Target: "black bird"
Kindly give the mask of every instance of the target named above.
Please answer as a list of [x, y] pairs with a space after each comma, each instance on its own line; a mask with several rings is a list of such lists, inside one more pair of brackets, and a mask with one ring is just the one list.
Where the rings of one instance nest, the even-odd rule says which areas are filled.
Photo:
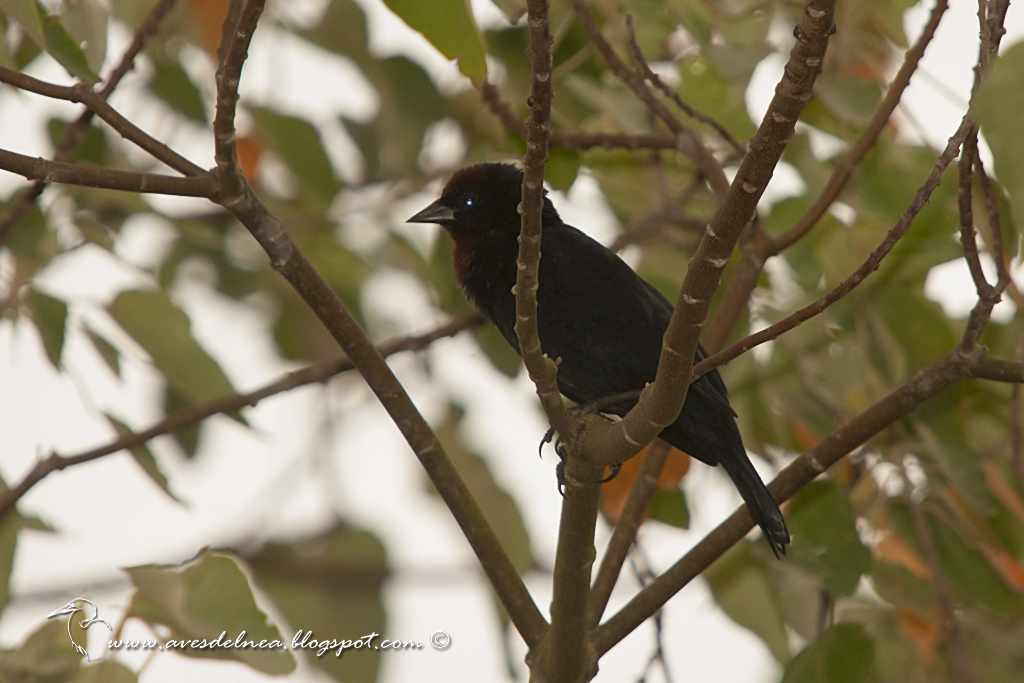
[[[580, 405], [642, 388], [655, 379], [663, 337], [673, 311], [672, 305], [613, 252], [561, 220], [549, 198], [545, 197], [542, 215], [542, 250], [537, 297], [539, 335], [543, 352], [552, 359], [561, 359], [556, 378], [562, 394]], [[412, 222], [440, 224], [455, 241], [452, 258], [455, 275], [465, 294], [518, 352], [513, 287], [516, 283], [521, 190], [524, 173], [514, 165], [490, 163], [463, 168], [452, 176], [439, 199], [408, 220]], [[721, 375], [714, 369], [691, 385], [679, 417], [660, 434], [660, 438], [710, 466], [721, 464], [735, 485], [777, 557], [791, 540], [782, 514], [747, 457]], [[621, 417], [638, 401], [633, 398], [602, 409]], [[708, 355], [698, 344], [695, 363]]]

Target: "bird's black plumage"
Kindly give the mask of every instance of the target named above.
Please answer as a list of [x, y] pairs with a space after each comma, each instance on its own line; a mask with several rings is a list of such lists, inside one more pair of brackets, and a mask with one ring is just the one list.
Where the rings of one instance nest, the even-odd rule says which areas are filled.
[[[557, 376], [559, 388], [566, 397], [581, 404], [642, 388], [655, 378], [664, 334], [674, 307], [614, 253], [562, 220], [546, 196], [542, 216], [542, 251], [537, 298], [539, 335], [544, 354], [560, 360]], [[518, 352], [513, 287], [516, 281], [522, 171], [510, 164], [481, 164], [463, 169], [452, 176], [438, 200], [409, 220], [441, 224], [454, 240], [453, 263], [457, 279], [467, 295]], [[709, 465], [722, 464], [775, 552], [783, 552], [790, 539], [782, 514], [747, 457], [721, 375], [715, 369], [691, 385], [679, 418], [659, 435], [663, 440]], [[622, 416], [636, 403], [636, 398], [605, 409], [610, 413]], [[706, 357], [706, 351], [698, 345], [696, 361]]]

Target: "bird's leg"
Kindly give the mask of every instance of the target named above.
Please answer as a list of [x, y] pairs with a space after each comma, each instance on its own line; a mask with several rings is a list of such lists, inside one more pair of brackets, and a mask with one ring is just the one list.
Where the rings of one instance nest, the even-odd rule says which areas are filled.
[[622, 463], [617, 463], [609, 466], [610, 472], [608, 476], [602, 479], [597, 483], [602, 484], [609, 482], [614, 479], [619, 473], [622, 467]]

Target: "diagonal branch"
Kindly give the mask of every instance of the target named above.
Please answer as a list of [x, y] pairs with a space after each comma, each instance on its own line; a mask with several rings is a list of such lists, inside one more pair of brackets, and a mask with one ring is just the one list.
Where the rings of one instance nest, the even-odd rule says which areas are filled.
[[767, 328], [744, 338], [726, 349], [712, 355], [696, 364], [694, 368], [694, 378], [702, 376], [714, 368], [727, 363], [758, 345], [774, 339], [821, 313], [840, 299], [846, 296], [872, 273], [878, 269], [883, 259], [909, 230], [915, 217], [927, 205], [932, 194], [941, 182], [944, 173], [955, 157], [960, 147], [972, 129], [971, 121], [966, 116], [955, 134], [951, 137], [925, 182], [917, 191], [914, 198], [895, 225], [860, 267], [844, 281], [815, 301]]
[[716, 194], [722, 195], [730, 185], [719, 162], [703, 144], [693, 130], [683, 125], [647, 86], [644, 75], [629, 69], [605, 38], [590, 11], [583, 0], [572, 0], [577, 17], [605, 61], [612, 70], [650, 110], [654, 115], [662, 121], [677, 138], [679, 150], [691, 157], [698, 169], [707, 179]]
[[[253, 407], [265, 398], [313, 383], [323, 382], [355, 367], [349, 358], [341, 358], [293, 371], [258, 389], [247, 393], [227, 396], [207, 401], [173, 413], [143, 431], [126, 435], [109, 444], [76, 455], [62, 456], [55, 453], [40, 462], [15, 486], [0, 499], [0, 521], [26, 493], [51, 473], [140, 446], [160, 436], [177, 432], [194, 427], [207, 418], [217, 414], [237, 412], [245, 407]], [[396, 340], [382, 344], [379, 352], [386, 357], [402, 351], [413, 351], [423, 349], [436, 340], [454, 335], [465, 329], [479, 325], [483, 320], [478, 313], [469, 313], [456, 318], [428, 333]]]
[[150, 136], [125, 118], [108, 104], [105, 98], [96, 93], [86, 84], [81, 83], [71, 86], [62, 86], [46, 82], [0, 65], [0, 81], [29, 92], [56, 99], [83, 104], [108, 124], [124, 138], [134, 143], [160, 161], [187, 176], [203, 175], [206, 171], [189, 161], [163, 143]]
[[[956, 381], [972, 376], [983, 356], [980, 348], [964, 354], [959, 346], [935, 363], [918, 371], [910, 380], [821, 441], [780, 472], [768, 487], [776, 501], [783, 502], [843, 457], [898, 420], [914, 411], [923, 401], [942, 392]], [[598, 653], [605, 653], [661, 608], [675, 594], [750, 531], [754, 525], [746, 506], [738, 509], [670, 568], [640, 592], [616, 614], [595, 630], [594, 640]]]
[[[125, 75], [133, 68], [135, 58], [157, 32], [163, 20], [176, 4], [176, 0], [158, 0], [142, 23], [136, 31], [132, 41], [119, 62], [108, 77], [106, 84], [98, 92], [99, 96], [105, 100], [111, 95]], [[4, 242], [8, 233], [13, 227], [34, 205], [46, 187], [46, 182], [39, 180], [15, 200], [0, 217], [0, 245]], [[71, 158], [85, 131], [91, 122], [94, 114], [91, 109], [86, 109], [78, 118], [67, 127], [58, 142], [54, 156], [54, 161], [66, 161]]]
[[233, 1], [229, 9], [224, 34], [231, 39], [222, 42], [217, 77], [217, 111], [214, 124], [215, 152], [217, 163], [218, 194], [215, 201], [228, 210], [246, 227], [268, 255], [272, 266], [295, 288], [346, 353], [399, 429], [462, 530], [514, 625], [529, 646], [539, 643], [547, 629], [547, 624], [487, 521], [453, 466], [439, 441], [383, 358], [345, 305], [290, 238], [282, 223], [257, 197], [238, 168], [234, 142], [234, 114], [238, 99], [238, 85], [252, 35], [263, 8], [263, 0]]
[[902, 97], [938, 27], [948, 5], [947, 0], [937, 0], [927, 23], [915, 44], [906, 52], [903, 63], [878, 104], [865, 130], [849, 151], [833, 165], [832, 172], [824, 188], [804, 215], [784, 233], [776, 237], [765, 235], [752, 241], [722, 298], [715, 315], [709, 324], [704, 341], [706, 348], [712, 353], [721, 349], [743, 311], [760, 277], [765, 262], [799, 240], [813, 228], [839, 196], [856, 167], [875, 143]]
[[748, 223], [783, 151], [792, 138], [796, 122], [811, 93], [814, 82], [820, 70], [829, 37], [833, 31], [834, 0], [810, 0], [805, 6], [803, 17], [795, 32], [797, 39], [774, 97], [757, 132], [747, 143], [747, 152], [721, 204], [714, 214], [690, 263], [665, 336], [655, 382], [644, 390], [638, 403], [621, 421], [606, 427], [585, 451], [599, 466], [621, 461], [623, 453], [635, 453], [678, 417], [691, 376], [698, 337], [706, 321], [711, 300], [741, 232]]

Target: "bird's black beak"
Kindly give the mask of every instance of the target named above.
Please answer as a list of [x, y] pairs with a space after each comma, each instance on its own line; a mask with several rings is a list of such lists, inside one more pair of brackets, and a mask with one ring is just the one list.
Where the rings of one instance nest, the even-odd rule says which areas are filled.
[[440, 199], [438, 199], [406, 221], [409, 223], [434, 223], [443, 225], [454, 222], [455, 217], [453, 208], [443, 205]]

